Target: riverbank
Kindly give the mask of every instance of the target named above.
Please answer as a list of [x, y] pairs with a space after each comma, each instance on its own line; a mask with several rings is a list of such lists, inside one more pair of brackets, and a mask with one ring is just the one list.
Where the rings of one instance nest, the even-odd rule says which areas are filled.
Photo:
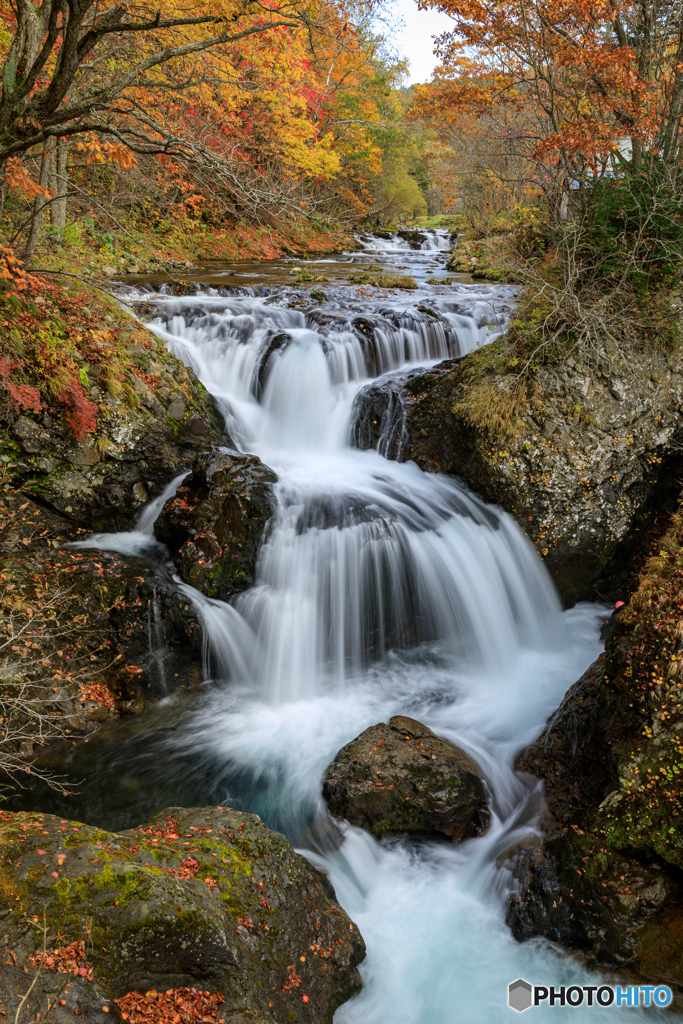
[[46, 230], [42, 235], [31, 263], [32, 272], [49, 271], [59, 281], [62, 274], [97, 280], [134, 274], [186, 272], [200, 264], [214, 260], [266, 260], [286, 256], [297, 257], [316, 256], [355, 248], [359, 245], [350, 233], [339, 225], [293, 218], [278, 227], [262, 227], [244, 222], [230, 226], [219, 227], [189, 218], [161, 217], [153, 224], [139, 226], [133, 221], [122, 223], [112, 214], [95, 212], [72, 221], [58, 238]]

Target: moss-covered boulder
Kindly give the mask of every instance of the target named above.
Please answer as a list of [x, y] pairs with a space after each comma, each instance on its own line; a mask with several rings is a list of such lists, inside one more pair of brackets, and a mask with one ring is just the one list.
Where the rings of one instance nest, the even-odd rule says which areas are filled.
[[0, 381], [0, 458], [4, 464], [3, 478], [76, 526], [95, 531], [128, 529], [147, 500], [159, 494], [166, 484], [201, 451], [224, 440], [224, 424], [211, 398], [192, 371], [116, 302], [90, 293], [87, 304], [84, 295], [51, 285], [39, 296], [24, 295], [12, 316], [10, 349], [23, 355], [13, 363], [10, 377], [26, 391], [21, 403], [6, 381]]
[[516, 768], [544, 780], [548, 814], [543, 838], [524, 849], [511, 850], [505, 860], [518, 880], [507, 919], [519, 939], [543, 935], [605, 966], [626, 966], [648, 979], [683, 985], [683, 889], [681, 871], [683, 865], [683, 651], [683, 518], [680, 512], [672, 516], [669, 530], [660, 542], [658, 553], [645, 564], [630, 603], [610, 621], [605, 653], [569, 691], [539, 740], [517, 757]]
[[191, 474], [183, 483], [174, 497], [167, 502], [155, 524], [155, 536], [169, 548], [182, 579], [211, 597], [223, 599], [253, 582], [257, 552], [265, 526], [273, 510], [272, 485], [277, 479], [274, 473], [255, 456], [227, 449], [214, 449], [194, 460]]
[[487, 501], [499, 504], [514, 516], [533, 541], [567, 605], [595, 596], [594, 583], [627, 560], [658, 513], [681, 469], [683, 380], [680, 358], [661, 350], [632, 351], [629, 366], [607, 353], [599, 368], [581, 360], [577, 351], [521, 374], [522, 357], [504, 337], [489, 345], [406, 381], [400, 401], [405, 413], [399, 459], [415, 461], [423, 470], [457, 475]]
[[[90, 1001], [121, 998], [128, 993], [191, 987], [224, 994], [224, 1014], [230, 1021], [329, 1022], [335, 1009], [361, 987], [356, 967], [365, 954], [360, 932], [327, 893], [321, 876], [278, 834], [268, 829], [258, 817], [222, 808], [191, 810], [172, 808], [138, 828], [118, 834], [45, 815], [0, 813], [0, 931], [8, 962], [30, 967], [43, 945], [43, 920], [47, 930], [45, 945], [55, 961], [65, 960], [64, 947], [83, 954], [74, 976]], [[9, 986], [0, 979], [0, 998], [14, 1017], [15, 1008]]]
[[490, 822], [485, 786], [479, 768], [465, 753], [415, 720], [396, 715], [387, 723], [380, 723], [367, 729], [358, 737], [342, 748], [326, 770], [323, 791], [330, 813], [372, 833], [379, 839], [400, 833], [445, 837], [457, 842], [483, 834]]

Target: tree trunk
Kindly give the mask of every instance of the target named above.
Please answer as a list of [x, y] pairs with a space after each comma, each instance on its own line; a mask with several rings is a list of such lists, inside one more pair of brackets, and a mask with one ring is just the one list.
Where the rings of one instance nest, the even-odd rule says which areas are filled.
[[[36, 196], [34, 203], [33, 214], [25, 249], [22, 255], [23, 262], [28, 265], [33, 257], [39, 236], [45, 210], [48, 200], [43, 196]], [[46, 143], [43, 152], [39, 182], [43, 188], [47, 188], [50, 175], [51, 155]]]
[[56, 146], [55, 172], [50, 186], [56, 197], [51, 206], [51, 219], [57, 243], [61, 243], [64, 229], [66, 224], [68, 173], [67, 167], [68, 153], [68, 143], [66, 139], [58, 139]]

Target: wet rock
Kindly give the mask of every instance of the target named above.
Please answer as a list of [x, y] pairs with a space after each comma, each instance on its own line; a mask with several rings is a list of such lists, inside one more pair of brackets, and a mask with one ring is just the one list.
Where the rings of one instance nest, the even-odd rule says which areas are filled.
[[414, 460], [423, 470], [456, 474], [488, 502], [499, 504], [515, 517], [534, 542], [567, 605], [594, 596], [593, 584], [625, 562], [658, 512], [680, 471], [683, 430], [679, 410], [683, 397], [683, 364], [660, 353], [633, 354], [633, 366], [621, 376], [605, 365], [604, 372], [591, 371], [571, 357], [561, 364], [539, 368], [527, 402], [497, 418], [492, 413], [505, 381], [490, 370], [501, 342], [495, 341], [489, 347], [405, 382], [409, 444], [403, 446], [401, 459]]
[[680, 581], [683, 570], [683, 518], [680, 506], [654, 554], [645, 561], [628, 605], [608, 623], [605, 652], [569, 690], [539, 739], [517, 757], [516, 768], [543, 781], [548, 810], [542, 833], [526, 850], [511, 851], [505, 862], [516, 880], [507, 920], [519, 940], [541, 935], [583, 954], [593, 965], [627, 967], [629, 972], [647, 980], [680, 986], [683, 982], [682, 936], [683, 932], [683, 840], [680, 815], [680, 768], [683, 707], [681, 676], [683, 597]]
[[169, 548], [182, 579], [211, 597], [224, 598], [253, 582], [257, 551], [264, 529], [273, 509], [271, 487], [277, 478], [257, 457], [226, 449], [215, 449], [195, 459], [190, 477], [181, 485], [175, 497], [167, 502], [155, 525], [155, 536]]
[[[40, 926], [45, 915], [48, 950], [84, 940], [81, 975], [70, 998], [82, 1016], [87, 1005], [116, 1012], [110, 1001], [131, 992], [190, 987], [224, 993], [225, 1001], [221, 1008], [228, 1020], [261, 1020], [285, 1024], [329, 1022], [336, 1008], [361, 988], [357, 967], [366, 950], [357, 928], [326, 892], [320, 875], [277, 833], [268, 829], [256, 816], [221, 808], [193, 810], [170, 808], [138, 828], [115, 834], [45, 815], [0, 813], [0, 911], [4, 943], [22, 971], [41, 946]], [[18, 993], [4, 970], [0, 979], [0, 999], [14, 1018]], [[43, 968], [53, 986], [66, 978]], [[26, 991], [34, 971], [29, 967], [21, 994]]]
[[399, 229], [396, 233], [398, 237], [408, 242], [412, 250], [420, 250], [423, 242], [427, 240], [429, 236], [425, 233], [418, 230]]
[[285, 332], [279, 332], [271, 339], [261, 353], [259, 358], [258, 381], [258, 385], [259, 393], [263, 390], [269, 373], [272, 368], [273, 359], [272, 358], [274, 353], [281, 353], [291, 342], [291, 336]]
[[367, 729], [358, 737], [341, 749], [325, 772], [323, 791], [330, 813], [372, 833], [379, 839], [400, 833], [446, 837], [457, 842], [483, 834], [489, 825], [490, 815], [486, 801], [486, 790], [479, 768], [465, 753], [418, 722], [402, 716], [394, 716], [388, 724], [380, 723]]
[[[657, 972], [655, 965], [657, 945], [664, 946], [664, 931], [669, 921], [658, 913], [666, 906], [680, 929], [682, 907], [675, 906], [683, 896], [683, 887], [657, 864], [649, 865], [615, 851], [608, 852], [592, 834], [559, 828], [543, 838], [530, 839], [513, 847], [499, 858], [499, 865], [511, 871], [515, 889], [510, 898], [506, 920], [517, 940], [524, 941], [539, 936], [588, 957], [589, 966], [614, 967], [637, 966], [640, 976], [669, 981], [675, 975]], [[674, 952], [670, 959], [680, 959], [680, 953]], [[683, 973], [675, 977], [679, 983]]]
[[405, 382], [408, 378], [404, 375], [400, 377], [388, 377], [366, 386], [360, 390], [353, 403], [351, 437], [352, 445], [361, 450], [375, 449], [386, 458], [402, 461], [409, 444], [409, 437], [406, 427], [408, 407], [413, 398], [405, 389]]

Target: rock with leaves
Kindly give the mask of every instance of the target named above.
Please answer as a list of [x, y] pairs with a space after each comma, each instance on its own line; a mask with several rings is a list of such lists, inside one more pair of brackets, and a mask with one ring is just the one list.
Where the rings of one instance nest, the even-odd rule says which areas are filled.
[[[1, 893], [6, 967], [0, 975], [0, 998], [14, 1018], [20, 992], [25, 993], [39, 965], [49, 994], [59, 993], [72, 1012], [99, 1021], [116, 1012], [136, 1024], [146, 1003], [152, 1021], [168, 1020], [158, 1013], [177, 1005], [185, 1022], [220, 1018], [269, 1024], [328, 1024], [336, 1008], [361, 988], [357, 966], [366, 953], [359, 931], [328, 893], [319, 874], [277, 833], [270, 831], [256, 816], [216, 807], [197, 810], [171, 808], [137, 828], [116, 834], [47, 815], [0, 813]], [[22, 1024], [46, 1012], [45, 988], [37, 990], [28, 1015], [19, 1018]], [[192, 1007], [204, 1009], [201, 1019]]]
[[323, 791], [330, 813], [370, 832], [380, 839], [403, 833], [415, 836], [444, 837], [456, 842], [483, 834], [490, 822], [485, 785], [479, 768], [464, 752], [420, 723], [404, 716], [393, 716], [388, 723], [380, 723], [369, 728], [339, 751], [325, 773]]
[[516, 768], [544, 781], [548, 809], [543, 836], [508, 852], [506, 859], [518, 882], [508, 911], [508, 921], [519, 940], [543, 935], [601, 966], [625, 967], [651, 983], [683, 983], [683, 927], [681, 875], [683, 841], [680, 775], [683, 770], [683, 683], [681, 675], [682, 637], [683, 522], [680, 505], [639, 574], [631, 600], [610, 620], [605, 652], [569, 691], [537, 741], [518, 756]]

